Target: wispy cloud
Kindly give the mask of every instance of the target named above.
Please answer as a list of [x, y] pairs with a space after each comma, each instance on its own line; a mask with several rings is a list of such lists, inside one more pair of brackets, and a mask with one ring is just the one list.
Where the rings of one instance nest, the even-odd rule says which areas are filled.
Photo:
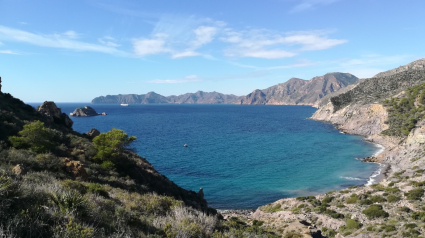
[[148, 83], [163, 84], [172, 84], [185, 83], [189, 83], [202, 81], [203, 80], [197, 77], [199, 76], [195, 75], [190, 75], [180, 79], [156, 79], [148, 81]]
[[263, 71], [267, 70], [286, 69], [304, 67], [313, 66], [319, 64], [318, 62], [312, 62], [308, 60], [302, 60], [295, 63], [282, 65], [273, 66], [265, 67], [261, 67], [250, 65], [243, 64], [236, 62], [231, 61], [227, 61], [227, 63], [243, 68], [249, 68], [258, 70]]
[[338, 1], [341, 1], [339, 0], [301, 0], [301, 3], [297, 4], [295, 7], [290, 10], [290, 13], [295, 13], [304, 11], [308, 10], [313, 9], [318, 6], [323, 5], [328, 5]]
[[207, 77], [203, 78], [196, 75], [190, 75], [183, 78], [175, 79], [158, 79], [147, 81], [148, 83], [163, 84], [172, 84], [185, 83], [189, 83], [205, 81], [213, 81], [234, 80], [240, 80], [254, 78], [260, 78], [268, 75], [269, 73], [266, 71], [258, 70], [251, 72], [242, 74], [228, 75], [221, 76], [215, 77]]
[[124, 52], [119, 50], [114, 47], [96, 44], [89, 43], [80, 41], [74, 39], [80, 36], [76, 32], [72, 31], [68, 31], [64, 33], [60, 34], [49, 34], [51, 35], [37, 34], [33, 33], [16, 29], [3, 26], [0, 26], [0, 39], [4, 41], [22, 42], [38, 46], [45, 47], [65, 49], [79, 51], [86, 51], [104, 53], [122, 56], [126, 56], [128, 54]]
[[7, 54], [18, 55], [18, 53], [10, 50], [0, 50], [0, 54]]
[[232, 57], [248, 57], [269, 59], [273, 59], [293, 57], [303, 51], [324, 50], [347, 42], [347, 40], [329, 38], [326, 31], [294, 32], [282, 33], [264, 29], [254, 29], [242, 31], [236, 31], [228, 28], [226, 31], [226, 36], [221, 38], [222, 41], [232, 45], [224, 50], [225, 55]]

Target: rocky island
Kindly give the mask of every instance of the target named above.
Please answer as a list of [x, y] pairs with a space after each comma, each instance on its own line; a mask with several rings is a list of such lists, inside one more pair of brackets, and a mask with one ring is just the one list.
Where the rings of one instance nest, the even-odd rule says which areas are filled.
[[85, 108], [79, 108], [75, 109], [73, 113], [70, 113], [70, 116], [79, 117], [87, 117], [91, 116], [106, 115], [106, 113], [104, 112], [100, 114], [98, 113], [92, 108], [88, 106], [83, 107]]

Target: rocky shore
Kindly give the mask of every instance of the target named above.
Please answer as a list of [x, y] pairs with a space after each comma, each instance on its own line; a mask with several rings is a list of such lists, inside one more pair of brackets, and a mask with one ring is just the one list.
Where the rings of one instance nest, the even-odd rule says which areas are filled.
[[[425, 190], [425, 119], [418, 120], [406, 136], [389, 136], [384, 133], [389, 127], [389, 111], [382, 101], [393, 98], [406, 98], [409, 87], [425, 84], [425, 77], [423, 71], [416, 71], [425, 69], [425, 58], [405, 66], [379, 74], [376, 78], [366, 79], [348, 91], [324, 97], [321, 102], [317, 104], [318, 109], [310, 119], [321, 121], [332, 124], [343, 133], [363, 136], [365, 140], [377, 145], [380, 149], [375, 155], [362, 159], [362, 162], [379, 163], [380, 167], [370, 178], [365, 186], [359, 187], [355, 186], [339, 191], [331, 191], [325, 194], [314, 196], [282, 199], [258, 208], [250, 217], [245, 214], [239, 215], [242, 219], [250, 221], [257, 220], [264, 222], [264, 226], [280, 232], [283, 237], [352, 237], [361, 238], [384, 237], [422, 237], [421, 234], [425, 234], [425, 202], [424, 198]], [[416, 109], [420, 106], [418, 97], [415, 102]], [[232, 214], [238, 216], [236, 212]]]

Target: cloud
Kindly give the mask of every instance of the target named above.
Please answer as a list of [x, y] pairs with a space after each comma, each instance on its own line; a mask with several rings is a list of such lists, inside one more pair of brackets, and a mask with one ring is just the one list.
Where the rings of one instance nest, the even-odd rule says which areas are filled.
[[172, 56], [173, 59], [183, 58], [186, 57], [190, 57], [202, 55], [200, 53], [193, 51], [188, 50], [190, 51], [186, 51], [178, 53], [174, 53]]
[[225, 29], [225, 36], [220, 38], [224, 42], [231, 44], [232, 45], [224, 50], [224, 54], [230, 57], [248, 57], [268, 59], [275, 59], [293, 57], [303, 51], [311, 51], [328, 49], [347, 42], [347, 40], [335, 39], [330, 39], [325, 31], [293, 32], [284, 33], [263, 29], [254, 29], [242, 31], [235, 31], [229, 28]]
[[162, 53], [171, 52], [173, 51], [169, 49], [165, 46], [166, 44], [166, 40], [168, 36], [164, 34], [157, 34], [151, 38], [149, 38], [133, 39], [133, 45], [135, 54], [139, 56], [144, 56]]
[[38, 46], [45, 47], [65, 49], [79, 51], [86, 51], [104, 53], [122, 56], [126, 56], [127, 53], [118, 50], [114, 47], [107, 46], [89, 43], [78, 41], [71, 38], [79, 35], [72, 31], [65, 32], [64, 34], [54, 34], [50, 35], [36, 34], [25, 31], [20, 30], [6, 27], [0, 25], [0, 39], [4, 41], [22, 42]]
[[319, 5], [328, 5], [338, 1], [340, 0], [302, 0], [301, 3], [292, 8], [289, 12], [292, 13], [296, 13], [312, 9]]
[[255, 69], [261, 71], [267, 70], [284, 69], [292, 68], [305, 67], [316, 65], [319, 63], [315, 62], [312, 62], [308, 60], [303, 60], [296, 62], [297, 63], [282, 65], [265, 67], [260, 67], [251, 65], [241, 64], [236, 62], [228, 61], [227, 63], [243, 68], [250, 68]]
[[166, 80], [157, 79], [149, 81], [148, 81], [149, 83], [162, 84], [170, 84], [185, 83], [189, 83], [203, 81], [196, 75], [189, 75], [184, 78], [180, 79], [164, 79]]
[[206, 26], [201, 26], [194, 30], [195, 36], [196, 34], [196, 39], [191, 43], [193, 48], [198, 48], [205, 44], [206, 44], [212, 41], [218, 30], [216, 27]]
[[19, 54], [15, 52], [10, 50], [0, 50], [0, 54], [8, 54], [17, 55]]
[[71, 39], [74, 39], [79, 38], [79, 34], [74, 31], [69, 30], [71, 31], [65, 31], [67, 32], [63, 33], [63, 35]]
[[116, 40], [113, 38], [108, 36], [104, 36], [104, 37], [98, 39], [98, 42], [106, 46], [116, 48], [120, 46], [122, 46], [114, 42]]

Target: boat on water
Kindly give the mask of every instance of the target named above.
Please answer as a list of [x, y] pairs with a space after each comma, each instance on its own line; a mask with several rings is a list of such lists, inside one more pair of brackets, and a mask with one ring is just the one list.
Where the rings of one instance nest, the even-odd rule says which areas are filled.
[[121, 104], [121, 106], [129, 106], [129, 104]]

